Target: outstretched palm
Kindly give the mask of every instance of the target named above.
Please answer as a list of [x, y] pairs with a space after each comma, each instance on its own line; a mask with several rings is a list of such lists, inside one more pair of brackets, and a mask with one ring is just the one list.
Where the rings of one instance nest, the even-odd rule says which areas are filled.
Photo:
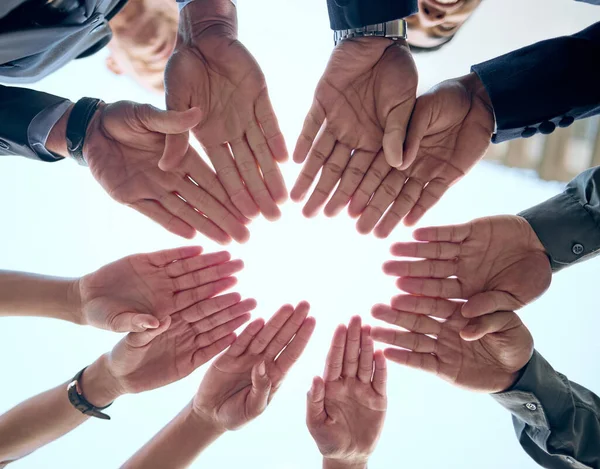
[[512, 310], [520, 308], [540, 296], [549, 286], [552, 274], [550, 264], [543, 246], [526, 220], [517, 216], [493, 216], [474, 220], [466, 224], [442, 227], [421, 228], [415, 231], [413, 237], [421, 242], [397, 243], [391, 247], [393, 255], [425, 259], [417, 261], [390, 261], [383, 265], [386, 273], [400, 277], [397, 282], [399, 288], [409, 293], [435, 297], [468, 299], [463, 311], [466, 316], [475, 316], [500, 310]]

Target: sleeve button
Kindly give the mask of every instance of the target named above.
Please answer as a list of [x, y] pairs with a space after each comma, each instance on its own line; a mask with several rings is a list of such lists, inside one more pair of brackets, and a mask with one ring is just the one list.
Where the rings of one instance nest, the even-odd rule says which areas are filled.
[[4, 150], [8, 150], [10, 149], [10, 145], [5, 141], [0, 139], [0, 149]]
[[575, 119], [571, 116], [565, 116], [558, 122], [558, 126], [562, 128], [570, 126], [574, 121]]
[[520, 137], [527, 138], [531, 137], [537, 133], [537, 129], [532, 127], [526, 127], [522, 132]]
[[582, 244], [578, 243], [577, 243], [573, 245], [572, 250], [573, 254], [577, 255], [577, 256], [581, 255], [584, 251], [584, 247]]
[[537, 405], [535, 403], [531, 403], [530, 401], [530, 403], [526, 403], [525, 406], [527, 410], [532, 411], [532, 412], [537, 410]]
[[555, 130], [556, 126], [553, 122], [549, 121], [545, 121], [540, 124], [539, 129], [540, 133], [545, 134], [550, 134]]

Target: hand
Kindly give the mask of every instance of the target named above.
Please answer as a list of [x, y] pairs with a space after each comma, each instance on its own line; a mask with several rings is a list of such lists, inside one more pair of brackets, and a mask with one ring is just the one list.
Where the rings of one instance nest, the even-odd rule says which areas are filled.
[[306, 119], [294, 153], [294, 161], [298, 163], [306, 162], [291, 192], [291, 198], [295, 201], [303, 200], [320, 169], [323, 169], [318, 184], [303, 210], [304, 216], [312, 216], [317, 214], [340, 179], [339, 187], [325, 208], [325, 215], [333, 216], [340, 212], [354, 193], [377, 154], [382, 154], [391, 166], [403, 166], [403, 147], [407, 125], [416, 100], [417, 71], [406, 41], [394, 41], [383, 38], [359, 38], [345, 40], [334, 49], [324, 74], [317, 87], [313, 103]]
[[309, 305], [303, 301], [295, 309], [289, 305], [282, 307], [265, 325], [263, 320], [259, 319], [249, 324], [231, 347], [213, 363], [205, 375], [193, 400], [193, 409], [200, 416], [213, 422], [215, 426], [223, 430], [236, 430], [262, 414], [293, 364], [299, 359], [311, 336], [315, 326], [314, 318], [308, 317]]
[[150, 106], [123, 101], [114, 104], [102, 105], [90, 123], [84, 147], [84, 155], [93, 176], [112, 198], [135, 209], [160, 224], [168, 230], [180, 236], [192, 238], [197, 230], [222, 245], [230, 242], [231, 238], [244, 243], [249, 237], [249, 232], [243, 224], [248, 221], [233, 206], [212, 170], [199, 157], [193, 149], [188, 148], [182, 163], [172, 172], [163, 172], [157, 166], [164, 149], [166, 135], [185, 132], [199, 121], [199, 110], [191, 110], [185, 113], [158, 110]]
[[418, 261], [389, 261], [384, 264], [383, 269], [387, 274], [398, 276], [397, 284], [400, 289], [412, 294], [445, 298], [459, 298], [468, 300], [461, 310], [464, 317], [473, 317], [496, 311], [514, 310], [523, 307], [543, 294], [550, 285], [552, 274], [550, 263], [543, 246], [527, 221], [519, 216], [495, 216], [477, 219], [462, 225], [416, 229], [412, 236], [421, 242], [397, 243], [392, 245], [391, 252], [397, 256], [422, 258]]
[[142, 332], [131, 332], [115, 346], [108, 356], [109, 372], [118, 382], [122, 393], [137, 393], [162, 387], [185, 377], [224, 350], [234, 342], [236, 338], [234, 331], [250, 319], [250, 312], [257, 305], [254, 300], [239, 301], [226, 296], [205, 301], [194, 311], [187, 314], [177, 313], [162, 320], [158, 328]]
[[337, 462], [340, 467], [366, 466], [367, 461], [374, 450], [383, 426], [387, 407], [386, 390], [387, 379], [385, 358], [381, 352], [373, 352], [373, 342], [370, 336], [370, 326], [361, 326], [361, 318], [356, 316], [351, 319], [348, 329], [342, 325], [336, 329], [328, 356], [323, 379], [319, 377], [315, 377], [307, 397], [307, 426], [325, 459]]
[[[461, 303], [442, 299], [402, 295], [393, 299], [392, 306], [376, 305], [372, 312], [374, 317], [407, 330], [402, 330], [377, 327], [372, 329], [373, 339], [395, 346], [384, 350], [385, 357], [397, 363], [430, 372], [453, 384], [470, 390], [491, 393], [504, 391], [514, 384], [520, 371], [529, 361], [533, 352], [533, 339], [528, 330], [514, 312], [497, 312], [478, 318], [468, 320], [460, 314]], [[435, 311], [434, 317], [446, 320], [441, 322], [427, 315]]]
[[[193, 106], [202, 110], [202, 120], [193, 129], [193, 133], [203, 147], [233, 203], [247, 218], [256, 217], [261, 211], [270, 221], [280, 217], [278, 205], [287, 199], [287, 191], [277, 163], [287, 160], [286, 146], [268, 95], [265, 79], [259, 66], [249, 52], [237, 39], [236, 7], [228, 0], [204, 0], [188, 4], [180, 13], [179, 34], [176, 48], [167, 66], [165, 76], [167, 108], [183, 111]], [[177, 167], [186, 151], [188, 143], [186, 135], [169, 136], [160, 167], [167, 170]]]
[[232, 305], [240, 300], [239, 294], [232, 294], [210, 300], [208, 299], [233, 286], [237, 280], [230, 276], [244, 267], [241, 260], [230, 261], [230, 253], [220, 252], [202, 255], [202, 247], [190, 246], [147, 254], [138, 254], [121, 259], [79, 279], [74, 290], [79, 292], [79, 301], [81, 312], [81, 323], [116, 332], [139, 332], [159, 327], [159, 322], [178, 311], [185, 320], [196, 316], [199, 311], [216, 301], [229, 301]]
[[350, 215], [361, 216], [356, 226], [361, 233], [368, 233], [375, 229], [375, 236], [386, 238], [401, 220], [408, 226], [416, 224], [421, 218], [442, 196], [450, 187], [464, 176], [484, 155], [489, 146], [495, 123], [492, 105], [483, 85], [475, 72], [461, 78], [445, 81], [418, 98], [412, 114], [404, 148], [405, 162], [401, 171], [386, 166], [383, 158], [379, 158], [369, 169], [350, 205]]

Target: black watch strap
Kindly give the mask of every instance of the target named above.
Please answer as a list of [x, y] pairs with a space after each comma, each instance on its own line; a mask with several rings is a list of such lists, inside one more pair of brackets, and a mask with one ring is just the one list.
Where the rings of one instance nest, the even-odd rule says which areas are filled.
[[68, 385], [67, 390], [69, 400], [72, 405], [83, 414], [106, 420], [110, 420], [110, 416], [102, 412], [101, 411], [109, 407], [112, 403], [104, 407], [97, 407], [92, 404], [83, 396], [80, 383], [81, 377], [87, 367], [79, 372]]
[[71, 112], [67, 123], [66, 136], [67, 146], [69, 154], [81, 165], [88, 166], [83, 155], [83, 149], [85, 142], [86, 133], [90, 122], [101, 101], [100, 99], [90, 98], [81, 98], [74, 106]]

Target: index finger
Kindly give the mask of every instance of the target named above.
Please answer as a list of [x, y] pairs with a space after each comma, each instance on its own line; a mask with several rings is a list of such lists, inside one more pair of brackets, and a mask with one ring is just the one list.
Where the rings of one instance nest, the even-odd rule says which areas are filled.
[[346, 341], [347, 329], [345, 325], [339, 325], [335, 331], [327, 357], [323, 379], [327, 382], [330, 381], [334, 381], [340, 378], [342, 373], [345, 345]]

